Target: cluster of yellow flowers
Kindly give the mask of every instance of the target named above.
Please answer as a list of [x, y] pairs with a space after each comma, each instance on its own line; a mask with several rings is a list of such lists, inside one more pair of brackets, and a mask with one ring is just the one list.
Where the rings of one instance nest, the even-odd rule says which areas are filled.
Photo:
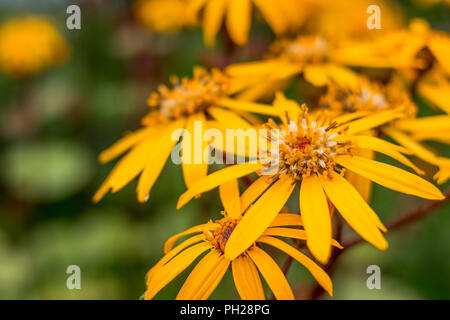
[[[190, 136], [184, 134], [181, 141], [183, 157], [182, 168], [187, 190], [178, 200], [178, 209], [203, 193], [218, 187], [224, 210], [222, 219], [195, 226], [170, 238], [164, 246], [164, 257], [148, 272], [145, 298], [150, 299], [198, 258], [203, 255], [180, 289], [177, 299], [207, 299], [217, 286], [230, 266], [237, 291], [242, 299], [265, 299], [260, 274], [277, 299], [294, 299], [294, 294], [280, 267], [259, 244], [266, 244], [281, 250], [307, 268], [320, 285], [332, 296], [332, 280], [322, 268], [298, 249], [279, 238], [304, 240], [313, 257], [324, 265], [329, 259], [332, 246], [343, 248], [332, 236], [332, 218], [335, 211], [365, 240], [382, 250], [389, 246], [385, 238], [386, 227], [368, 204], [372, 181], [392, 190], [427, 199], [443, 199], [442, 191], [424, 178], [425, 172], [410, 160], [418, 158], [436, 167], [435, 180], [441, 184], [450, 179], [450, 160], [431, 151], [425, 144], [428, 139], [450, 144], [450, 34], [431, 29], [423, 20], [413, 20], [406, 28], [387, 2], [380, 2], [383, 14], [383, 30], [366, 29], [366, 1], [356, 3], [351, 1], [237, 0], [173, 0], [165, 2], [150, 0], [138, 2], [140, 20], [156, 31], [174, 30], [194, 21], [203, 21], [204, 42], [211, 45], [223, 22], [231, 39], [240, 46], [247, 42], [252, 16], [264, 19], [278, 37], [262, 60], [229, 65], [223, 70], [208, 70], [196, 67], [192, 78], [174, 78], [170, 87], [162, 86], [148, 100], [150, 113], [143, 118], [141, 129], [127, 135], [100, 155], [100, 162], [107, 162], [129, 151], [117, 164], [93, 198], [97, 202], [109, 191], [116, 192], [140, 174], [137, 187], [138, 201], [146, 201], [155, 182], [175, 145], [171, 135], [178, 127], [193, 133], [195, 122], [203, 122], [201, 136], [207, 128], [244, 129], [257, 128], [266, 130], [268, 145], [279, 145], [276, 170], [269, 174], [261, 174], [268, 166], [262, 159], [232, 165], [208, 174], [208, 161], [192, 162]], [[306, 96], [309, 108], [285, 97], [280, 91], [294, 80], [317, 89], [318, 96]], [[412, 95], [418, 95], [440, 110], [441, 114], [420, 118]], [[376, 153], [386, 154], [414, 172], [374, 160]], [[285, 204], [297, 188], [300, 212], [290, 213]], [[239, 183], [241, 177], [251, 182], [241, 194]], [[275, 97], [272, 106], [260, 102], [266, 97]], [[259, 151], [269, 155], [275, 152], [272, 147]], [[266, 123], [254, 114], [270, 117]], [[261, 175], [253, 181], [253, 172]], [[190, 236], [177, 245], [177, 240]]]
[[5, 73], [13, 77], [18, 78], [24, 77], [35, 74], [51, 66], [61, 64], [68, 58], [69, 52], [68, 46], [51, 21], [48, 17], [38, 16], [24, 16], [11, 19], [7, 21], [0, 26], [0, 69]]

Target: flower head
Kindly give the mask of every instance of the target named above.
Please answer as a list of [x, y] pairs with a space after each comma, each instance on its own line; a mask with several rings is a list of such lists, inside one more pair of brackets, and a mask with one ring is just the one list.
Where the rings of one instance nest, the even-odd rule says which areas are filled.
[[[249, 112], [276, 114], [272, 107], [231, 99], [230, 95], [234, 85], [232, 81], [217, 70], [207, 71], [201, 68], [195, 68], [193, 78], [183, 78], [179, 81], [176, 77], [172, 77], [172, 87], [160, 86], [157, 92], [151, 94], [148, 103], [151, 110], [142, 120], [142, 128], [129, 134], [101, 153], [99, 157], [101, 162], [107, 162], [132, 149], [121, 159], [94, 196], [94, 201], [98, 201], [110, 190], [115, 193], [141, 173], [137, 188], [138, 200], [142, 202], [148, 200], [151, 189], [176, 143], [178, 138], [182, 135], [181, 148], [183, 154], [182, 165], [185, 183], [189, 186], [202, 177], [206, 176], [208, 168], [208, 163], [203, 156], [203, 150], [210, 144], [202, 139], [207, 128], [237, 128], [248, 129], [252, 125], [245, 119], [249, 117]], [[195, 125], [200, 123], [199, 131], [194, 138], [199, 142], [201, 159], [196, 161], [195, 156], [197, 143], [191, 143], [191, 138], [194, 134]], [[176, 131], [180, 134], [174, 138]]]
[[[261, 247], [261, 243], [267, 244], [276, 248], [291, 256], [310, 271], [313, 276], [328, 293], [332, 296], [332, 282], [328, 275], [308, 257], [292, 246], [277, 237], [284, 237], [302, 240], [306, 240], [306, 234], [302, 228], [301, 216], [294, 214], [279, 213], [259, 237], [249, 244], [245, 250], [239, 255], [230, 260], [225, 254], [228, 241], [238, 227], [247, 208], [245, 198], [239, 199], [236, 179], [227, 183], [234, 185], [235, 192], [231, 192], [229, 187], [225, 193], [221, 190], [224, 207], [235, 208], [230, 212], [222, 211], [224, 218], [193, 227], [170, 238], [164, 246], [165, 255], [147, 274], [147, 288], [144, 299], [152, 299], [158, 292], [191, 264], [201, 255], [207, 252], [196, 265], [184, 283], [178, 294], [177, 299], [185, 300], [194, 299], [207, 299], [220, 282], [230, 265], [236, 289], [242, 299], [266, 299], [259, 273], [261, 274], [277, 299], [293, 299], [294, 295], [283, 273], [278, 265]], [[175, 243], [181, 236], [192, 235], [187, 239], [173, 248]], [[342, 248], [334, 239], [332, 245]]]
[[216, 69], [209, 73], [204, 69], [200, 68], [196, 68], [192, 78], [182, 78], [180, 81], [178, 77], [171, 77], [172, 88], [162, 85], [158, 87], [158, 92], [153, 92], [148, 100], [148, 104], [151, 108], [156, 110], [151, 112], [143, 121], [149, 125], [160, 122], [169, 121], [192, 115], [199, 112], [205, 112], [207, 108], [213, 105], [222, 97], [226, 96], [229, 83], [229, 79], [222, 73]]
[[414, 117], [417, 112], [417, 108], [404, 88], [396, 82], [391, 82], [386, 85], [370, 81], [362, 77], [355, 75], [354, 81], [355, 85], [345, 85], [332, 81], [327, 86], [327, 93], [320, 98], [319, 105], [320, 109], [325, 109], [333, 111], [339, 114], [358, 112], [364, 112], [371, 113], [391, 109], [402, 109], [405, 117]]
[[314, 120], [310, 119], [306, 106], [302, 106], [303, 109], [297, 121], [291, 120], [287, 114], [287, 124], [278, 126], [271, 120], [267, 126], [271, 130], [281, 129], [279, 135], [275, 138], [280, 145], [278, 169], [278, 174], [285, 173], [297, 181], [301, 181], [305, 177], [309, 176], [313, 173], [318, 173], [327, 175], [334, 171], [339, 171], [337, 164], [334, 160], [335, 156], [346, 155], [350, 155], [351, 151], [352, 141], [345, 139], [345, 130], [349, 127], [342, 127], [338, 130], [339, 124], [335, 122], [328, 123], [326, 118]]
[[270, 47], [269, 52], [267, 55], [268, 58], [273, 57], [281, 58], [296, 63], [318, 63], [325, 62], [329, 55], [329, 46], [327, 41], [325, 38], [318, 36], [300, 36], [292, 40], [287, 38], [286, 38], [275, 41]]
[[67, 44], [51, 22], [46, 17], [32, 16], [25, 16], [12, 19], [0, 26], [0, 68], [7, 74], [16, 77], [21, 77], [37, 73], [46, 68], [64, 62], [68, 55], [69, 50]]
[[[239, 255], [262, 234], [285, 204], [294, 190], [295, 184], [300, 186], [300, 210], [307, 236], [307, 244], [312, 254], [323, 263], [327, 261], [330, 253], [331, 225], [329, 202], [334, 206], [353, 229], [369, 242], [381, 249], [387, 249], [387, 242], [380, 231], [386, 231], [384, 225], [355, 188], [342, 176], [344, 168], [393, 190], [429, 199], [443, 199], [442, 193], [432, 184], [413, 174], [399, 168], [353, 154], [352, 150], [358, 148], [383, 153], [418, 171], [416, 167], [401, 153], [405, 149], [364, 133], [373, 128], [398, 118], [401, 113], [397, 110], [385, 110], [364, 117], [357, 113], [326, 119], [310, 119], [306, 107], [301, 108], [292, 101], [287, 100], [279, 95], [273, 106], [283, 115], [283, 123], [278, 130], [267, 135], [271, 142], [275, 141], [280, 143], [277, 171], [270, 171], [270, 176], [264, 175], [248, 188], [251, 200], [256, 202], [248, 210], [228, 240], [225, 252], [226, 258], [233, 259]], [[179, 199], [178, 208], [195, 196], [233, 179], [261, 170], [266, 165], [262, 163], [260, 167], [250, 164], [237, 165], [212, 173], [189, 188]], [[277, 126], [270, 120], [267, 126], [272, 129]], [[272, 154], [273, 149], [264, 151]]]
[[138, 21], [144, 26], [151, 30], [159, 32], [172, 31], [176, 31], [185, 26], [189, 26], [195, 24], [196, 20], [195, 16], [189, 15], [187, 11], [188, 0], [167, 0], [163, 1], [157, 0], [138, 0], [134, 2], [133, 10]]

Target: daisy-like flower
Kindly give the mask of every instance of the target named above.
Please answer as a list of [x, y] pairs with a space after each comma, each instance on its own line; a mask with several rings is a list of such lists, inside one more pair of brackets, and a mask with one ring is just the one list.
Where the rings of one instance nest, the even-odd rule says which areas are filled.
[[[165, 256], [147, 273], [147, 289], [144, 295], [145, 299], [151, 299], [164, 287], [194, 262], [198, 257], [207, 252], [196, 265], [184, 283], [176, 298], [183, 300], [192, 300], [207, 299], [217, 286], [230, 266], [237, 291], [242, 299], [259, 300], [266, 299], [259, 273], [261, 274], [273, 293], [276, 299], [294, 299], [293, 293], [286, 278], [277, 263], [262, 249], [261, 244], [270, 245], [288, 254], [309, 270], [312, 275], [327, 292], [332, 296], [332, 282], [328, 275], [321, 268], [305, 255], [295, 248], [277, 237], [305, 240], [306, 236], [305, 231], [301, 229], [302, 220], [299, 214], [279, 213], [262, 233], [244, 249], [242, 253], [231, 259], [224, 254], [228, 241], [245, 216], [251, 197], [246, 190], [240, 199], [237, 180], [232, 180], [220, 187], [220, 194], [225, 209], [222, 213], [224, 217], [218, 220], [195, 226], [168, 239], [164, 247]], [[187, 235], [191, 236], [174, 247], [175, 242], [180, 238]], [[334, 239], [332, 245], [342, 248]]]
[[[280, 97], [275, 103], [275, 108], [287, 111], [287, 115], [283, 118], [283, 124], [279, 126], [272, 121], [267, 124], [269, 129], [280, 129], [269, 135], [270, 141], [279, 143], [278, 165], [274, 174], [262, 176], [251, 185], [247, 191], [255, 202], [249, 209], [231, 235], [225, 249], [225, 258], [234, 259], [259, 237], [270, 224], [291, 195], [296, 185], [300, 186], [300, 210], [307, 237], [307, 244], [312, 254], [321, 262], [325, 262], [329, 259], [332, 229], [328, 201], [332, 203], [349, 225], [366, 240], [380, 249], [386, 249], [388, 245], [381, 231], [387, 231], [376, 214], [364, 200], [358, 192], [343, 176], [344, 170], [348, 169], [374, 182], [396, 191], [429, 199], [443, 199], [443, 195], [434, 185], [415, 175], [397, 167], [354, 155], [353, 148], [367, 149], [386, 154], [406, 164], [410, 162], [400, 153], [403, 149], [376, 137], [364, 135], [366, 131], [397, 118], [403, 112], [396, 110], [387, 110], [354, 120], [355, 114], [345, 115], [333, 119], [321, 118], [311, 119], [305, 106], [301, 108], [294, 102]], [[229, 167], [212, 173], [189, 188], [179, 199], [178, 208], [182, 206], [195, 196], [233, 179], [255, 172], [254, 165], [246, 163]], [[260, 163], [260, 171], [265, 164]]]
[[278, 35], [297, 27], [303, 22], [302, 15], [302, 1], [294, 0], [195, 0], [191, 0], [187, 10], [191, 14], [196, 15], [203, 7], [203, 28], [204, 42], [208, 45], [214, 45], [216, 35], [221, 27], [224, 19], [226, 25], [227, 31], [234, 43], [240, 45], [244, 45], [247, 41], [251, 23], [252, 7], [255, 7], [262, 15], [274, 32]]
[[133, 4], [133, 11], [138, 21], [144, 26], [156, 32], [163, 32], [167, 31], [171, 32], [176, 31], [186, 26], [191, 26], [196, 24], [196, 17], [188, 14], [187, 7], [189, 0], [167, 0], [163, 1], [157, 0], [136, 0]]
[[347, 66], [371, 67], [380, 68], [411, 68], [420, 64], [414, 55], [418, 51], [413, 51], [409, 46], [416, 50], [420, 44], [401, 43], [396, 37], [396, 42], [390, 46], [378, 48], [382, 45], [375, 41], [368, 43], [355, 43], [342, 40], [332, 41], [320, 36], [305, 36], [301, 35], [294, 39], [279, 39], [272, 44], [265, 59], [260, 61], [239, 63], [228, 66], [225, 70], [227, 74], [234, 78], [242, 78], [247, 79], [249, 86], [243, 89], [239, 97], [248, 100], [255, 100], [264, 95], [272, 94], [283, 86], [296, 75], [302, 74], [304, 79], [315, 86], [324, 86], [331, 81], [346, 84], [354, 77]]
[[[405, 118], [381, 125], [377, 128], [384, 134], [390, 137], [406, 149], [409, 154], [417, 157], [439, 168], [434, 177], [439, 184], [445, 183], [450, 177], [450, 159], [438, 156], [421, 144], [419, 140], [434, 140], [446, 143], [450, 143], [448, 136], [450, 132], [450, 115], [441, 115], [416, 118], [417, 108], [406, 91], [396, 81], [383, 85], [371, 82], [355, 74], [354, 84], [350, 86], [343, 86], [336, 83], [330, 83], [327, 87], [327, 93], [320, 98], [319, 108], [333, 111], [339, 115], [348, 113], [363, 114], [368, 114], [385, 110], [402, 108]], [[439, 84], [428, 84], [426, 89], [434, 93], [434, 101], [443, 102], [447, 98]], [[370, 181], [351, 175], [353, 184], [361, 186], [357, 190], [368, 190]], [[424, 174], [421, 170], [411, 164], [410, 165], [418, 174]]]
[[[202, 139], [207, 128], [238, 128], [247, 129], [252, 126], [246, 119], [253, 119], [246, 111], [273, 115], [278, 114], [273, 108], [263, 105], [235, 100], [228, 98], [236, 84], [218, 70], [207, 71], [201, 68], [195, 68], [193, 78], [172, 78], [172, 87], [160, 86], [157, 92], [152, 93], [148, 100], [148, 104], [151, 110], [142, 120], [143, 128], [127, 135], [109, 148], [101, 153], [99, 157], [100, 162], [105, 163], [119, 156], [131, 148], [127, 155], [122, 158], [106, 179], [94, 196], [94, 202], [98, 201], [110, 190], [116, 192], [125, 186], [141, 172], [137, 188], [138, 200], [142, 202], [147, 200], [151, 189], [176, 143], [172, 138], [175, 130], [184, 128], [190, 135], [184, 134], [182, 141], [182, 166], [185, 183], [189, 188], [196, 180], [207, 175], [208, 164], [204, 156], [196, 160], [196, 142], [191, 143], [191, 134], [202, 140], [200, 154], [202, 155], [208, 144]], [[201, 132], [194, 133], [196, 122], [201, 122]]]
[[37, 16], [25, 16], [11, 19], [3, 23], [0, 27], [0, 69], [5, 73], [14, 77], [22, 77], [35, 74], [51, 66], [61, 64], [67, 59], [69, 51], [67, 44], [50, 20], [45, 17]]

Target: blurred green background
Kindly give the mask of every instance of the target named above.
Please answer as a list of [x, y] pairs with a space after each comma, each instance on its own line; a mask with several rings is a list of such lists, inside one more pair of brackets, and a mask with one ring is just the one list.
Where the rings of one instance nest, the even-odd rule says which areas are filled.
[[[225, 62], [219, 47], [205, 50], [200, 29], [187, 30], [176, 34], [155, 34], [136, 25], [130, 10], [130, 1], [79, 1], [82, 12], [82, 30], [68, 31], [65, 26], [66, 8], [75, 1], [4, 1], [0, 3], [0, 22], [19, 14], [30, 13], [46, 14], [52, 17], [71, 46], [71, 59], [64, 65], [47, 71], [28, 80], [13, 80], [0, 73], [0, 138], [1, 142], [0, 193], [0, 299], [137, 299], [145, 290], [144, 276], [146, 272], [162, 255], [163, 242], [171, 235], [219, 214], [218, 191], [210, 192], [179, 211], [175, 210], [176, 199], [185, 189], [180, 168], [168, 162], [152, 192], [152, 196], [146, 204], [137, 204], [134, 182], [115, 195], [109, 195], [95, 206], [90, 198], [114, 164], [99, 165], [95, 157], [125, 132], [139, 127], [139, 118], [147, 112], [146, 99], [159, 83], [166, 83], [170, 74], [189, 75], [195, 64], [220, 66]], [[450, 206], [446, 205], [421, 221], [387, 236], [391, 247], [384, 253], [366, 244], [351, 249], [340, 258], [334, 278], [335, 299], [450, 299]], [[399, 195], [380, 187], [375, 187], [372, 205], [384, 221], [388, 222], [422, 202], [416, 198]], [[441, 5], [418, 9], [412, 1], [398, 1], [408, 17], [424, 16], [434, 27], [450, 31], [448, 7]], [[255, 25], [252, 30], [253, 44], [237, 51], [233, 60], [254, 60], [274, 36], [265, 25]], [[366, 289], [366, 268], [372, 264], [379, 265], [382, 272], [382, 290]], [[81, 290], [68, 290], [66, 286], [66, 267], [77, 264], [81, 269]], [[229, 273], [211, 298], [233, 299], [238, 298]], [[290, 283], [312, 283], [312, 278], [295, 262], [289, 273]], [[156, 297], [173, 299], [185, 276], [185, 272]], [[434, 144], [436, 148], [450, 157], [448, 146]], [[423, 115], [431, 112], [424, 103], [418, 101]]]

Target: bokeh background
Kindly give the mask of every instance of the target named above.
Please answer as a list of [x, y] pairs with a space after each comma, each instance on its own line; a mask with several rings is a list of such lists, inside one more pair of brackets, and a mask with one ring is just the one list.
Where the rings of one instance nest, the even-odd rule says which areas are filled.
[[[180, 168], [168, 162], [152, 191], [152, 196], [146, 204], [137, 204], [134, 182], [115, 195], [109, 195], [95, 206], [90, 198], [114, 164], [99, 165], [96, 156], [126, 132], [139, 127], [139, 118], [147, 112], [146, 99], [159, 83], [167, 83], [171, 74], [190, 75], [193, 65], [223, 66], [230, 62], [257, 59], [273, 38], [270, 28], [257, 21], [252, 27], [250, 44], [228, 53], [226, 41], [219, 40], [216, 48], [205, 48], [199, 27], [175, 33], [154, 33], [140, 26], [133, 17], [130, 1], [0, 0], [0, 23], [14, 16], [31, 13], [51, 16], [71, 48], [71, 56], [67, 63], [26, 79], [13, 79], [0, 72], [0, 299], [138, 299], [145, 289], [144, 274], [162, 255], [163, 242], [172, 235], [219, 213], [218, 191], [209, 192], [179, 211], [175, 210], [176, 200], [185, 189]], [[347, 251], [339, 260], [334, 277], [335, 299], [450, 299], [450, 206], [446, 205], [418, 222], [388, 235], [390, 248], [382, 253], [366, 243]], [[386, 223], [423, 202], [416, 198], [401, 195], [375, 186], [372, 205]], [[450, 31], [449, 7], [441, 4], [424, 7], [412, 1], [394, 1], [405, 18], [424, 17], [434, 28]], [[69, 4], [79, 4], [82, 12], [82, 30], [66, 30], [66, 9]], [[372, 264], [380, 266], [382, 273], [382, 290], [368, 290], [366, 286], [366, 268]], [[81, 290], [68, 290], [66, 286], [66, 268], [73, 264], [81, 267]], [[229, 273], [213, 295], [213, 299], [237, 299], [236, 293]], [[289, 273], [291, 283], [313, 284], [312, 278], [295, 262]], [[158, 295], [160, 299], [172, 299], [188, 273], [184, 273]], [[421, 115], [433, 113], [422, 101], [418, 100]], [[450, 151], [435, 143], [433, 147], [450, 157]], [[288, 96], [296, 97], [295, 85], [288, 90]]]

